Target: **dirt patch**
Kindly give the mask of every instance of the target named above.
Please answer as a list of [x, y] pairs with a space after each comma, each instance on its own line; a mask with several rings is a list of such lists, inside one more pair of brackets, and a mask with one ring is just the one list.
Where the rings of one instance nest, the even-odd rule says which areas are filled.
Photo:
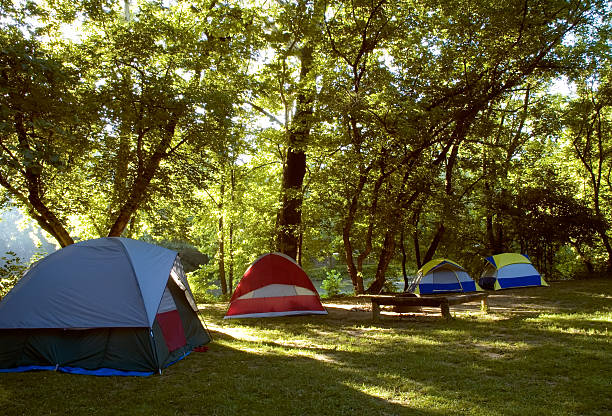
[[364, 305], [361, 299], [355, 298], [354, 303], [329, 303], [325, 302], [323, 303], [328, 313], [328, 319], [339, 320], [366, 320], [371, 319], [371, 309], [369, 305]]

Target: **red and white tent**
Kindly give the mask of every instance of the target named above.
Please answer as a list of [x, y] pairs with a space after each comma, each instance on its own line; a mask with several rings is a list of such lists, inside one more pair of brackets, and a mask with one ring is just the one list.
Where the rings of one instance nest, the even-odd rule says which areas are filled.
[[293, 315], [316, 314], [328, 314], [321, 303], [316, 289], [306, 274], [294, 260], [282, 253], [271, 253], [259, 257], [246, 271], [232, 296], [229, 309], [224, 319], [233, 318], [267, 317]]

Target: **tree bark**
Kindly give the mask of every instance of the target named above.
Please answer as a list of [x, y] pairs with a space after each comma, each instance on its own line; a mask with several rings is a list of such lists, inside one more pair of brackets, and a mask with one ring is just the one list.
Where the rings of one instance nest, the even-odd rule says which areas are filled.
[[278, 217], [277, 240], [278, 251], [296, 259], [297, 255], [299, 230], [301, 226], [302, 186], [306, 168], [306, 156], [304, 150], [294, 147], [298, 141], [297, 135], [292, 133], [289, 138], [290, 146], [287, 151], [286, 162], [283, 171], [281, 206]]
[[422, 264], [420, 252], [420, 246], [419, 239], [418, 230], [415, 230], [413, 234], [413, 240], [415, 256], [415, 260], [417, 265], [417, 269], [420, 269], [422, 266]]
[[[234, 244], [233, 239], [234, 231], [234, 227], [233, 216], [230, 217], [229, 232], [229, 265], [228, 288], [228, 293], [233, 293], [234, 269], [234, 253], [233, 248]], [[233, 167], [231, 170], [231, 183], [230, 197], [232, 205], [232, 212], [233, 212], [235, 196], [235, 173]]]
[[400, 247], [402, 255], [402, 274], [404, 282], [404, 286], [403, 291], [405, 292], [408, 290], [409, 282], [406, 269], [407, 255], [404, 242], [404, 230], [403, 228], [400, 234]]
[[358, 270], [355, 264], [351, 236], [352, 228], [354, 224], [359, 203], [359, 198], [367, 181], [367, 178], [370, 168], [368, 167], [361, 173], [358, 184], [348, 207], [347, 215], [344, 218], [344, 223], [342, 231], [343, 239], [343, 245], [345, 252], [345, 256], [347, 267], [352, 283], [355, 294], [364, 294], [363, 276], [359, 274]]
[[224, 241], [225, 237], [224, 220], [223, 210], [224, 206], [223, 201], [225, 189], [225, 184], [223, 180], [220, 187], [220, 201], [218, 206], [220, 213], [218, 223], [218, 245], [219, 255], [218, 264], [219, 278], [221, 286], [221, 290], [223, 295], [227, 295], [228, 293], [227, 283], [225, 269], [225, 248]]
[[441, 241], [445, 231], [444, 223], [440, 223], [436, 233], [430, 244], [423, 260], [423, 264], [425, 264], [433, 259], [438, 246]]
[[389, 229], [385, 234], [385, 236], [379, 257], [377, 270], [375, 275], [375, 279], [368, 289], [365, 292], [369, 294], [377, 294], [381, 292], [384, 286], [386, 279], [386, 271], [395, 251], [395, 232]]
[[221, 290], [223, 295], [227, 295], [228, 291], [227, 287], [227, 283], [225, 271], [225, 260], [224, 237], [225, 237], [224, 226], [223, 215], [220, 215], [218, 223], [218, 241], [219, 257], [218, 264], [219, 278], [221, 286]]
[[422, 266], [421, 255], [420, 251], [419, 230], [419, 226], [420, 216], [422, 208], [420, 205], [413, 213], [412, 223], [414, 227], [414, 231], [412, 236], [413, 238], [413, 244], [414, 248], [415, 260], [417, 265], [417, 269], [420, 269]]
[[300, 51], [301, 66], [300, 73], [300, 84], [302, 91], [297, 95], [296, 111], [288, 134], [287, 151], [283, 172], [281, 194], [281, 206], [277, 218], [277, 250], [296, 260], [298, 249], [298, 240], [301, 227], [301, 213], [303, 197], [302, 192], [303, 181], [306, 171], [306, 155], [305, 151], [308, 144], [312, 121], [314, 94], [313, 88], [308, 85], [307, 79], [312, 68], [313, 58], [313, 47], [307, 44]]

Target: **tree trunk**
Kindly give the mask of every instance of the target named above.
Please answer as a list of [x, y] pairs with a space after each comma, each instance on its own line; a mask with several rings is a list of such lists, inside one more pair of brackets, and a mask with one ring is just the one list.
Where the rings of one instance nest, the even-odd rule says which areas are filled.
[[404, 286], [403, 291], [405, 292], [408, 290], [409, 282], [407, 274], [406, 267], [407, 255], [404, 242], [404, 230], [403, 228], [400, 234], [400, 245], [402, 256], [402, 273], [404, 282]]
[[298, 238], [298, 242], [297, 255], [296, 260], [299, 266], [302, 267], [302, 258], [303, 252], [302, 254], [303, 235], [303, 231], [301, 228], [299, 234]]
[[[59, 219], [47, 206], [41, 199], [41, 188], [40, 173], [36, 172], [33, 164], [24, 167], [23, 174], [25, 179], [28, 192], [27, 199], [30, 210], [30, 216], [37, 221], [41, 228], [49, 233], [57, 240], [61, 247], [65, 247], [74, 243], [74, 241], [71, 237], [66, 229]], [[27, 133], [24, 126], [23, 116], [19, 113], [16, 113], [14, 120], [20, 148], [30, 150]], [[14, 188], [7, 182], [3, 181], [2, 185], [9, 190]]]
[[227, 295], [228, 293], [227, 283], [225, 271], [225, 261], [224, 238], [225, 235], [224, 230], [224, 224], [223, 215], [221, 214], [219, 218], [218, 225], [218, 243], [219, 255], [218, 264], [219, 278], [221, 286], [221, 290], [223, 295]]
[[499, 254], [495, 252], [495, 240], [493, 228], [493, 216], [489, 211], [486, 216], [486, 232], [487, 248], [487, 252], [491, 253], [492, 254]]
[[[109, 209], [110, 212], [113, 206], [119, 206], [124, 199], [126, 192], [126, 184], [128, 177], [129, 149], [130, 144], [129, 141], [129, 137], [126, 137], [131, 133], [124, 127], [122, 127], [120, 134], [115, 164], [115, 171], [113, 177], [113, 186], [112, 205]], [[111, 224], [106, 224], [104, 225], [108, 226]]]
[[413, 240], [414, 251], [416, 263], [417, 265], [417, 269], [421, 269], [422, 265], [420, 250], [419, 231], [419, 225], [420, 217], [422, 206], [419, 206], [413, 213], [412, 223], [414, 227], [414, 231], [412, 236]]
[[602, 242], [606, 251], [608, 256], [606, 264], [606, 271], [611, 274], [612, 270], [612, 246], [609, 238], [606, 231], [607, 231], [605, 227], [597, 227], [597, 232], [600, 236]]
[[423, 265], [433, 259], [438, 246], [441, 241], [445, 231], [444, 223], [440, 223], [438, 229], [431, 242], [423, 260]]
[[229, 294], [233, 293], [234, 271], [234, 263], [233, 240], [233, 232], [234, 226], [233, 221], [230, 221], [229, 228], [229, 268], [227, 288]]
[[226, 183], [222, 182], [220, 188], [220, 201], [218, 206], [220, 213], [218, 223], [218, 241], [219, 257], [218, 262], [219, 278], [221, 286], [221, 290], [223, 295], [227, 295], [228, 293], [227, 283], [225, 271], [225, 250], [224, 241], [225, 235], [224, 224], [223, 205], [223, 201], [225, 188], [225, 184]]
[[353, 286], [355, 294], [364, 294], [363, 276], [359, 272], [355, 265], [352, 242], [351, 241], [351, 234], [355, 219], [358, 207], [359, 198], [367, 181], [367, 177], [370, 169], [368, 167], [360, 176], [359, 181], [348, 208], [348, 211], [344, 219], [344, 223], [342, 231], [346, 264]]
[[386, 271], [394, 254], [395, 248], [395, 232], [389, 229], [385, 234], [383, 245], [379, 257], [378, 265], [374, 281], [366, 291], [369, 294], [377, 294], [381, 292], [384, 286], [386, 278]]
[[415, 230], [413, 234], [413, 241], [415, 257], [416, 262], [417, 266], [417, 269], [420, 269], [422, 267], [422, 263], [420, 253], [420, 246], [419, 239], [418, 230]]
[[591, 275], [593, 275], [595, 271], [595, 268], [592, 261], [591, 260], [584, 252], [580, 247], [580, 243], [576, 242], [572, 242], [570, 239], [570, 242], [575, 249], [586, 268], [588, 273]]
[[127, 228], [127, 233], [126, 237], [128, 238], [132, 238], [132, 237], [135, 233], [136, 227], [138, 220], [138, 218], [136, 214], [135, 214], [130, 218], [129, 225]]
[[506, 245], [504, 241], [504, 230], [502, 222], [499, 214], [495, 216], [495, 225], [494, 230], [496, 230], [495, 235], [496, 235], [495, 246], [494, 250], [496, 254], [499, 253], [503, 253], [506, 251], [505, 247]]
[[485, 205], [486, 213], [485, 217], [486, 229], [486, 251], [490, 254], [497, 254], [496, 245], [497, 247], [494, 229], [494, 217], [492, 188], [488, 178], [492, 173], [490, 171], [486, 154], [486, 150], [483, 145], [483, 171], [484, 183]]
[[350, 230], [352, 226], [351, 223], [351, 227], [343, 227], [343, 244], [345, 252], [345, 256], [348, 270], [352, 283], [355, 294], [364, 294], [363, 276], [358, 273], [353, 257], [353, 249], [350, 236]]
[[[233, 293], [234, 271], [234, 260], [233, 241], [234, 227], [233, 216], [230, 216], [229, 233], [229, 265], [228, 288], [228, 293]], [[233, 167], [231, 170], [231, 183], [230, 197], [232, 205], [232, 213], [234, 208], [235, 192], [235, 173]]]
[[[283, 172], [281, 207], [278, 218], [277, 240], [278, 251], [296, 259], [298, 247], [298, 240], [301, 224], [301, 212], [302, 200], [301, 189], [306, 168], [306, 156], [303, 150], [290, 147], [287, 152], [287, 158]], [[290, 143], [295, 141], [295, 134], [290, 134]]]
[[175, 115], [171, 119], [169, 123], [163, 131], [163, 135], [154, 152], [141, 170], [140, 168], [133, 184], [126, 202], [120, 207], [115, 220], [110, 229], [108, 235], [110, 237], [120, 237], [128, 224], [130, 218], [139, 207], [145, 198], [150, 183], [156, 174], [161, 160], [166, 156], [166, 152], [174, 136], [176, 125], [179, 118]]
[[306, 155], [305, 150], [308, 144], [312, 121], [314, 94], [313, 87], [307, 85], [307, 78], [312, 68], [313, 48], [308, 44], [300, 50], [301, 65], [300, 76], [300, 86], [303, 90], [297, 95], [296, 111], [289, 132], [287, 153], [283, 171], [281, 194], [281, 206], [277, 220], [277, 250], [295, 259], [298, 251], [298, 240], [301, 227], [301, 211], [303, 198], [302, 191], [303, 180], [306, 172]]

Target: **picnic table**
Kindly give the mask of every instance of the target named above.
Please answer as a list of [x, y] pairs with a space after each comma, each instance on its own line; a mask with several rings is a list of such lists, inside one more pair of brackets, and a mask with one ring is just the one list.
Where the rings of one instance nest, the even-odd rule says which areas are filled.
[[483, 310], [486, 310], [488, 293], [478, 292], [479, 293], [459, 294], [429, 295], [398, 294], [372, 295], [359, 295], [360, 297], [369, 298], [372, 305], [372, 319], [376, 322], [380, 317], [380, 306], [383, 305], [440, 307], [442, 316], [448, 319], [452, 318], [450, 311], [450, 306], [480, 300]]

